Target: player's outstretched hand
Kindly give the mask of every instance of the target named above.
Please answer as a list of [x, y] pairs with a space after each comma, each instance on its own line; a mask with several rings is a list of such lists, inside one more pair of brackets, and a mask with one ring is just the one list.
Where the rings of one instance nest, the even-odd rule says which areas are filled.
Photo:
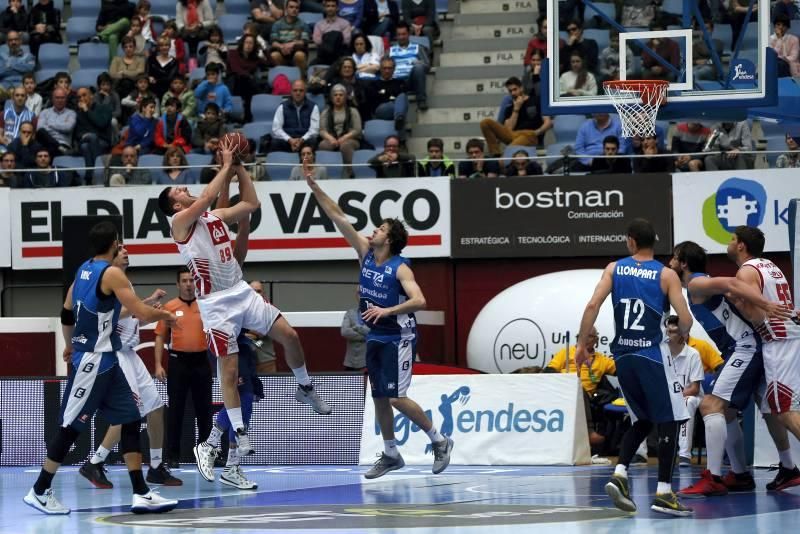
[[768, 317], [774, 319], [783, 320], [792, 319], [798, 316], [798, 310], [795, 310], [791, 307], [779, 302], [770, 302], [764, 309]]
[[390, 314], [388, 309], [375, 306], [371, 306], [361, 314], [365, 322], [373, 323], [377, 321], [381, 318], [386, 316]]
[[313, 176], [313, 173], [306, 173], [305, 175], [307, 184], [308, 184], [311, 189], [314, 189], [318, 185], [316, 181]]
[[223, 139], [220, 143], [219, 151], [222, 157], [222, 165], [230, 168], [232, 166], [233, 158], [233, 152], [231, 149], [231, 145], [229, 140]]
[[159, 301], [167, 295], [166, 291], [160, 288], [158, 288], [148, 297], [142, 300], [144, 303], [154, 307], [158, 308], [160, 303]]

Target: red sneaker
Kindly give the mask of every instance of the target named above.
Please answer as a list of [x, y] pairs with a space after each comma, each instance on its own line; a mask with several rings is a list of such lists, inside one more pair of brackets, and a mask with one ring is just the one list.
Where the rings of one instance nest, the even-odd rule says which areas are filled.
[[713, 496], [723, 496], [728, 494], [728, 488], [721, 482], [715, 481], [710, 471], [704, 470], [699, 481], [692, 485], [679, 491], [678, 495], [685, 498], [703, 498]]
[[751, 473], [747, 472], [746, 473], [737, 475], [733, 471], [729, 471], [723, 478], [722, 481], [729, 491], [730, 492], [745, 492], [754, 490], [756, 485]]

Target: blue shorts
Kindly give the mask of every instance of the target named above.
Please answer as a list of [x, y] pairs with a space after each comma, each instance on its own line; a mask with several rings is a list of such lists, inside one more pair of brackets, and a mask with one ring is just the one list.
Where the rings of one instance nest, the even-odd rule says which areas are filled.
[[400, 338], [367, 338], [366, 363], [373, 398], [399, 398], [407, 396], [407, 391], [411, 381], [413, 364], [416, 354], [416, 337], [404, 339]]
[[615, 356], [616, 370], [622, 392], [633, 421], [644, 420], [654, 423], [661, 423], [675, 421], [683, 422], [689, 419], [682, 393], [683, 389], [675, 374], [674, 367], [669, 363], [665, 365], [656, 361], [650, 357], [637, 354], [626, 354], [619, 357]]
[[134, 395], [122, 370], [118, 364], [117, 354], [112, 352], [105, 353], [79, 353], [73, 358], [74, 372], [69, 377], [62, 402], [61, 415], [61, 427], [72, 426], [78, 433], [84, 430], [96, 411], [100, 410], [109, 424], [114, 425], [139, 421], [141, 417]]

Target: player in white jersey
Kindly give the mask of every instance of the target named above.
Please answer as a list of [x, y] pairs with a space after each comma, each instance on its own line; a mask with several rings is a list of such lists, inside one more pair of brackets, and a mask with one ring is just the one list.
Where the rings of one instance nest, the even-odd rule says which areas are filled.
[[[226, 226], [251, 215], [260, 205], [250, 176], [240, 164], [233, 166], [230, 146], [221, 145], [222, 168], [198, 197], [193, 197], [186, 187], [167, 187], [159, 195], [159, 207], [167, 216], [172, 216], [172, 236], [195, 281], [195, 291], [210, 351], [218, 358], [218, 370], [223, 401], [232, 425], [238, 436], [239, 453], [244, 456], [252, 450], [245, 429], [238, 390], [238, 346], [236, 340], [242, 328], [270, 337], [284, 347], [287, 361], [299, 383], [295, 399], [310, 404], [317, 413], [330, 414], [330, 408], [316, 393], [307, 372], [301, 344], [296, 333], [277, 309], [268, 303], [243, 280], [241, 270], [234, 256], [231, 240]], [[207, 211], [220, 194], [232, 172], [237, 174], [241, 199], [235, 206]]]
[[[162, 451], [164, 431], [164, 403], [159, 394], [152, 377], [135, 349], [140, 343], [140, 320], [123, 308], [116, 329], [121, 341], [122, 347], [118, 354], [119, 365], [124, 374], [133, 393], [141, 416], [147, 418], [147, 430], [150, 443], [150, 466], [145, 480], [153, 485], [182, 486], [182, 481], [172, 475], [163, 460]], [[111, 489], [114, 485], [106, 478], [104, 464], [111, 451], [121, 438], [121, 425], [114, 425], [109, 427], [101, 444], [91, 458], [84, 463], [78, 472], [96, 487], [102, 489]], [[130, 264], [127, 249], [121, 244], [113, 265], [126, 272]], [[157, 308], [161, 307], [160, 301], [167, 293], [162, 289], [156, 289], [152, 295], [142, 300], [146, 304]]]

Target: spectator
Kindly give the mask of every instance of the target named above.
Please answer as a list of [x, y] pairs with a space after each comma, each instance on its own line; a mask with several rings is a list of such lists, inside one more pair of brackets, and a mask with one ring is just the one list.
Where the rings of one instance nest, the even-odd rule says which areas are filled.
[[277, 109], [274, 116], [272, 128], [272, 138], [271, 151], [299, 152], [303, 145], [308, 144], [315, 147], [318, 141], [320, 117], [319, 107], [306, 97], [306, 83], [300, 79], [292, 83], [292, 93], [291, 98], [284, 101]]
[[208, 38], [208, 30], [215, 22], [214, 14], [209, 4], [208, 0], [179, 0], [176, 4], [176, 16], [175, 20], [181, 39], [189, 45], [189, 53], [192, 58], [196, 58], [198, 43]]
[[500, 169], [498, 161], [494, 160], [488, 161], [484, 160], [484, 144], [482, 140], [473, 138], [468, 141], [466, 147], [468, 161], [459, 162], [458, 167], [458, 178], [494, 178], [498, 177], [500, 173]]
[[135, 55], [139, 56], [143, 58], [148, 54], [148, 50], [145, 49], [150, 45], [154, 45], [156, 44], [155, 40], [150, 41], [145, 37], [144, 32], [145, 28], [144, 24], [140, 18], [135, 16], [131, 21], [130, 30], [122, 37], [129, 37], [133, 39], [135, 44]]
[[0, 157], [0, 187], [16, 187], [18, 173], [12, 171], [17, 170], [16, 161], [16, 155], [12, 152], [4, 152]]
[[[200, 45], [198, 51], [200, 55], [205, 55], [206, 59], [206, 63], [203, 67], [213, 63], [218, 65], [223, 69], [227, 68], [228, 48], [224, 40], [223, 32], [218, 26], [214, 25], [209, 28], [209, 34], [208, 41]], [[263, 50], [258, 51], [263, 55]]]
[[[728, 5], [728, 15], [732, 31], [730, 48], [733, 49], [744, 26], [749, 22], [756, 20], [758, 11], [755, 7], [750, 12], [751, 0], [731, 0], [723, 4]], [[747, 20], [748, 16], [748, 11], [750, 11], [749, 21]], [[751, 28], [755, 28], [755, 26], [748, 26]]]
[[253, 0], [250, 5], [251, 7], [251, 19], [256, 22], [258, 34], [264, 39], [269, 40], [273, 24], [283, 16], [283, 10], [277, 4], [271, 0]]
[[534, 160], [530, 159], [528, 152], [521, 149], [514, 152], [510, 161], [505, 170], [505, 175], [508, 177], [522, 177], [543, 175], [543, 171], [540, 165]]
[[[719, 78], [721, 73], [718, 72], [714, 64], [712, 49], [706, 41], [705, 37], [696, 20], [695, 19], [692, 45], [693, 63], [693, 75], [695, 79], [704, 80], [715, 80]], [[717, 58], [721, 58], [724, 47], [723, 43], [718, 39], [711, 38], [711, 44], [715, 53]], [[710, 37], [713, 35], [714, 27], [713, 21], [707, 20], [704, 25]]]
[[258, 44], [258, 49], [259, 57], [268, 63], [271, 59], [269, 54], [271, 47], [268, 41], [261, 37], [261, 36], [258, 32], [258, 26], [252, 22], [248, 22], [243, 25], [243, 35], [236, 38], [235, 43], [237, 46], [244, 35], [251, 35], [255, 37]]
[[144, 41], [146, 43], [155, 44], [157, 36], [154, 26], [154, 22], [151, 13], [151, 4], [149, 0], [139, 0], [135, 9], [135, 15], [131, 20], [131, 27], [133, 27], [135, 21], [139, 21], [141, 29], [139, 33]]
[[162, 162], [163, 170], [154, 174], [154, 184], [174, 186], [181, 185], [188, 185], [197, 183], [197, 178], [187, 167], [188, 163], [183, 150], [178, 146], [171, 146], [166, 151]]
[[147, 154], [152, 152], [154, 146], [156, 125], [157, 121], [155, 117], [156, 111], [156, 101], [151, 97], [145, 97], [140, 101], [138, 112], [133, 115], [130, 120], [127, 138], [125, 142], [126, 146], [134, 146], [139, 154]]
[[364, 14], [361, 26], [357, 26], [367, 35], [373, 35], [392, 38], [394, 34], [395, 28], [399, 20], [399, 11], [398, 4], [390, 0], [363, 0], [364, 4]]
[[[38, 117], [36, 138], [39, 143], [54, 155], [72, 154], [72, 136], [76, 123], [76, 112], [66, 107], [67, 99], [67, 94], [65, 90], [57, 87], [53, 92], [52, 99], [53, 103], [52, 107], [44, 109]], [[37, 163], [39, 162], [37, 154]]]
[[622, 5], [621, 18], [621, 25], [627, 27], [637, 27], [644, 28], [649, 27], [656, 15], [656, 11], [661, 4], [653, 2], [652, 0], [628, 0]]
[[[548, 46], [547, 43], [547, 19], [546, 14], [541, 13], [537, 19], [537, 31], [532, 38], [528, 42], [523, 62], [524, 67], [529, 68], [531, 64], [531, 57], [535, 49], [541, 51], [543, 57], [547, 57]], [[564, 40], [559, 37], [560, 46], [563, 46]]]
[[[603, 140], [608, 136], [614, 136], [618, 139], [622, 139], [621, 126], [618, 119], [606, 113], [594, 113], [592, 120], [584, 122], [578, 129], [574, 150], [577, 155], [588, 156], [573, 160], [571, 166], [572, 170], [587, 172], [591, 170], [591, 156], [599, 156], [603, 154]], [[624, 154], [629, 153], [629, 145], [625, 142], [621, 142], [619, 153]]]
[[571, 59], [574, 52], [578, 52], [583, 59], [585, 68], [589, 71], [593, 73], [597, 71], [599, 52], [598, 46], [596, 40], [584, 38], [582, 23], [574, 19], [567, 25], [568, 37], [567, 41], [559, 55], [565, 59], [561, 64], [561, 72], [569, 71], [570, 65], [566, 65], [566, 57]]
[[15, 31], [10, 31], [7, 35], [7, 47], [0, 48], [0, 100], [7, 98], [13, 89], [21, 85], [25, 74], [32, 73], [35, 67], [36, 61], [32, 54], [23, 50], [21, 34]]
[[[373, 52], [373, 48], [371, 43], [365, 34], [358, 34], [353, 37], [352, 48], [352, 58], [355, 62], [356, 66], [357, 78], [364, 80], [375, 80], [380, 69], [380, 58]], [[391, 3], [391, 0], [386, 1]]]
[[24, 122], [20, 125], [19, 136], [9, 144], [8, 151], [16, 154], [17, 160], [17, 167], [21, 169], [33, 168], [36, 164], [36, 154], [42, 146], [35, 140], [35, 128], [33, 122]]
[[[538, 100], [541, 96], [540, 85], [541, 87], [541, 69], [544, 57], [543, 53], [540, 50], [536, 49], [531, 52], [531, 61], [529, 70], [524, 74], [523, 83], [523, 88], [524, 92]], [[506, 95], [501, 103], [500, 109], [503, 110], [512, 103], [512, 99], [510, 95]]]
[[679, 123], [676, 127], [676, 134], [673, 138], [671, 145], [673, 153], [686, 155], [679, 155], [675, 162], [675, 167], [676, 171], [685, 172], [694, 172], [703, 170], [703, 161], [702, 156], [696, 155], [687, 155], [693, 153], [702, 152], [711, 134], [711, 130], [698, 122]]
[[26, 102], [26, 106], [36, 115], [40, 115], [43, 105], [43, 100], [41, 95], [36, 92], [36, 83], [34, 73], [26, 73], [23, 77], [23, 86], [27, 95]]
[[206, 66], [205, 70], [207, 78], [196, 87], [194, 92], [197, 103], [197, 111], [202, 114], [207, 104], [212, 102], [219, 106], [220, 110], [224, 113], [230, 113], [232, 109], [232, 100], [230, 92], [226, 85], [220, 81], [220, 67], [216, 64], [211, 64]]
[[444, 144], [440, 138], [430, 138], [427, 143], [427, 157], [418, 162], [418, 171], [417, 175], [420, 177], [434, 177], [447, 176], [451, 178], [455, 178], [456, 174], [454, 162], [445, 155], [443, 150]]
[[24, 6], [22, 0], [9, 0], [8, 7], [4, 10], [0, 16], [0, 43], [6, 43], [8, 33], [14, 31], [18, 33], [24, 42], [28, 43], [29, 37], [27, 32], [28, 28], [28, 15]]
[[619, 138], [613, 135], [608, 135], [603, 140], [603, 153], [605, 157], [596, 157], [592, 159], [591, 170], [591, 174], [631, 174], [631, 163], [629, 159], [625, 157], [616, 157], [619, 153]]
[[784, 15], [790, 20], [800, 18], [798, 11], [798, 7], [794, 2], [794, 0], [777, 0], [773, 5], [771, 14], [771, 18], [774, 22], [779, 15]]
[[368, 84], [366, 90], [365, 106], [363, 107], [365, 116], [383, 120], [394, 120], [396, 130], [400, 135], [404, 136], [406, 120], [408, 109], [408, 99], [405, 82], [394, 76], [395, 68], [395, 61], [389, 57], [385, 57], [381, 60], [380, 69], [380, 77]]
[[36, 154], [36, 164], [29, 172], [25, 173], [23, 180], [17, 182], [17, 187], [22, 188], [40, 188], [70, 186], [71, 180], [63, 173], [59, 173], [58, 169], [51, 166], [52, 159], [50, 154], [46, 148], [40, 147]]
[[109, 64], [117, 54], [117, 50], [121, 40], [127, 33], [130, 29], [131, 21], [135, 14], [135, 5], [125, 0], [102, 0], [100, 10], [96, 23], [97, 36], [91, 40], [102, 42], [108, 44]]
[[430, 67], [430, 59], [427, 49], [419, 44], [410, 42], [410, 26], [402, 20], [396, 27], [396, 43], [391, 46], [389, 56], [395, 61], [395, 70], [394, 77], [403, 80], [409, 80], [410, 88], [417, 96], [417, 106], [420, 111], [427, 111], [426, 75]]
[[[132, 115], [138, 110], [141, 102], [144, 98], [151, 98], [157, 103], [158, 101], [156, 96], [150, 89], [149, 77], [145, 74], [139, 76], [136, 81], [135, 89], [120, 102], [123, 109], [122, 122], [127, 123]], [[159, 112], [158, 105], [155, 110], [156, 116]]]
[[133, 91], [137, 78], [145, 74], [146, 66], [145, 60], [143, 56], [136, 54], [136, 43], [134, 38], [126, 35], [122, 39], [121, 43], [123, 52], [123, 56], [116, 56], [112, 59], [109, 71], [109, 74], [116, 84], [116, 88], [119, 94], [123, 94], [127, 95]]
[[[346, 352], [343, 363], [344, 370], [349, 371], [357, 371], [362, 372], [366, 366], [366, 336], [371, 329], [363, 322], [358, 304], [346, 310], [340, 330], [342, 336], [346, 341]], [[356, 294], [358, 300], [358, 291]]]
[[153, 184], [150, 171], [146, 169], [138, 169], [138, 155], [136, 149], [130, 146], [126, 146], [122, 151], [121, 160], [121, 167], [112, 170], [109, 181], [109, 186], [136, 185], [144, 185]]
[[316, 165], [316, 152], [312, 146], [305, 145], [301, 148], [299, 156], [301, 164], [292, 168], [289, 180], [305, 180], [309, 175], [316, 180], [327, 179], [327, 169], [323, 166]]
[[427, 36], [431, 47], [432, 46], [439, 31], [437, 19], [436, 4], [435, 0], [401, 0], [401, 17], [410, 27], [411, 34], [415, 36]]
[[169, 98], [177, 98], [181, 104], [181, 112], [184, 118], [191, 120], [196, 119], [196, 114], [197, 102], [193, 91], [187, 87], [185, 76], [178, 75], [171, 81], [169, 90], [162, 99], [161, 104], [162, 109], [166, 108], [166, 103]]
[[559, 81], [560, 91], [561, 96], [592, 96], [597, 94], [597, 85], [596, 80], [593, 74], [587, 70], [584, 59], [579, 51], [573, 51], [570, 56], [570, 69], [561, 74]]
[[[365, 4], [365, 0], [338, 0], [337, 13], [339, 18], [340, 17], [347, 21], [350, 27], [357, 30], [362, 27], [362, 21], [364, 16]], [[328, 14], [325, 0], [323, 3], [323, 11], [327, 18]]]
[[159, 37], [157, 45], [157, 53], [150, 56], [147, 61], [146, 68], [152, 90], [155, 94], [158, 102], [167, 91], [173, 79], [180, 75], [180, 70], [177, 60], [169, 55], [170, 45], [169, 39], [164, 37]]
[[203, 153], [214, 153], [218, 147], [219, 141], [224, 135], [226, 131], [224, 121], [221, 115], [219, 106], [212, 102], [206, 105], [204, 117], [198, 121], [195, 130], [194, 128], [193, 145]]
[[79, 100], [74, 137], [80, 154], [84, 159], [86, 168], [93, 168], [97, 157], [107, 152], [111, 146], [111, 131], [112, 109], [109, 105], [97, 103], [94, 99], [94, 93], [88, 88], [82, 88], [78, 90]]
[[792, 136], [787, 133], [786, 136], [786, 143], [788, 151], [778, 156], [776, 163], [776, 168], [796, 168], [800, 167], [800, 136]]
[[544, 117], [540, 114], [539, 101], [524, 93], [521, 81], [516, 77], [511, 77], [506, 81], [505, 86], [512, 100], [512, 105], [506, 107], [502, 116], [502, 122], [489, 118], [483, 119], [480, 124], [480, 129], [487, 143], [489, 151], [495, 158], [502, 155], [501, 143], [508, 145], [535, 146], [540, 143], [545, 132], [553, 126], [550, 117]]
[[301, 73], [305, 73], [307, 66], [307, 52], [309, 37], [306, 24], [298, 18], [300, 4], [299, 0], [286, 0], [285, 9], [285, 15], [273, 25], [270, 36], [271, 50], [270, 54], [273, 64], [277, 66], [284, 65], [293, 65], [299, 68]]
[[61, 30], [61, 15], [60, 10], [56, 9], [51, 0], [38, 0], [38, 3], [33, 6], [30, 13], [28, 25], [30, 52], [38, 59], [38, 52], [42, 43], [62, 43]]
[[186, 44], [181, 37], [176, 23], [174, 20], [170, 20], [165, 23], [164, 28], [159, 38], [167, 37], [170, 41], [170, 49], [169, 53], [170, 57], [174, 57], [178, 63], [181, 74], [186, 74], [187, 59], [186, 56]]
[[191, 151], [192, 130], [188, 119], [181, 114], [182, 105], [180, 99], [175, 97], [171, 97], [166, 100], [164, 108], [165, 112], [157, 123], [155, 133], [155, 144], [157, 153], [165, 153], [171, 148], [177, 147], [181, 149], [184, 154]]
[[319, 146], [320, 150], [341, 151], [344, 166], [344, 176], [349, 177], [352, 173], [351, 165], [354, 151], [360, 148], [362, 133], [362, 123], [360, 115], [357, 109], [348, 103], [345, 86], [337, 84], [331, 89], [331, 97], [332, 105], [325, 108], [320, 117], [320, 133], [321, 141]]
[[659, 172], [668, 173], [673, 171], [673, 162], [672, 158], [657, 156], [668, 153], [664, 149], [659, 146], [657, 136], [648, 136], [638, 142], [634, 139], [632, 143], [634, 154], [645, 156], [640, 158], [633, 158], [633, 172], [637, 174]]
[[232, 94], [242, 97], [244, 108], [244, 119], [246, 123], [252, 122], [251, 102], [254, 94], [258, 93], [258, 85], [256, 79], [257, 74], [260, 69], [267, 66], [267, 60], [260, 58], [259, 47], [256, 36], [245, 34], [239, 41], [237, 47], [228, 53], [228, 81], [232, 88]]
[[26, 122], [35, 122], [35, 115], [25, 105], [27, 96], [23, 87], [19, 86], [12, 90], [12, 98], [7, 101], [0, 117], [0, 148], [6, 149], [19, 135], [22, 124]]
[[[642, 75], [644, 79], [665, 80], [672, 82], [677, 80], [676, 73], [681, 71], [681, 53], [680, 48], [676, 42], [666, 37], [656, 37], [648, 40], [648, 47], [658, 55], [658, 58], [665, 60], [674, 69], [670, 69], [659, 61], [660, 60], [643, 49], [641, 53], [643, 70]], [[665, 25], [657, 20], [653, 20], [648, 28], [653, 32], [666, 30]]]
[[774, 32], [769, 38], [769, 47], [773, 49], [776, 53], [778, 58], [778, 77], [796, 77], [800, 75], [800, 41], [797, 36], [790, 33], [791, 21], [786, 15], [782, 14], [774, 18]]
[[337, 15], [337, 0], [324, 0], [323, 5], [325, 12], [325, 17], [315, 24], [313, 32], [313, 40], [317, 47], [317, 58], [316, 63], [329, 65], [335, 62], [351, 44], [351, 36], [352, 28], [349, 21]]
[[408, 154], [400, 153], [400, 138], [395, 135], [391, 135], [384, 139], [384, 150], [379, 154], [369, 159], [368, 164], [376, 173], [376, 178], [400, 178], [415, 177], [416, 163], [414, 156]]
[[715, 134], [711, 143], [705, 147], [706, 150], [718, 152], [705, 156], [704, 161], [705, 169], [709, 171], [720, 170], [741, 170], [753, 168], [754, 158], [752, 154], [744, 154], [740, 152], [751, 152], [753, 148], [751, 133], [748, 121], [744, 120], [739, 122], [723, 122], [715, 125], [712, 129]]
[[[61, 88], [66, 92], [67, 96], [66, 107], [76, 112], [78, 103], [77, 92], [73, 90], [71, 85], [72, 79], [68, 72], [57, 72], [54, 78], [55, 80], [55, 88]], [[47, 103], [52, 107], [52, 101]]]
[[365, 83], [360, 83], [356, 75], [356, 62], [350, 56], [344, 56], [328, 69], [325, 79], [325, 85], [328, 95], [330, 95], [330, 90], [336, 85], [342, 85], [346, 91], [346, 95], [349, 105], [356, 107], [361, 112], [362, 109], [369, 109], [365, 102], [366, 94], [364, 88]]
[[687, 345], [698, 352], [703, 366], [704, 373], [715, 373], [719, 372], [726, 362], [721, 358], [721, 353], [707, 341], [701, 339], [688, 336]]
[[[611, 29], [610, 34], [609, 46], [602, 50], [599, 57], [598, 72], [601, 81], [620, 80], [620, 67], [619, 32]], [[626, 76], [628, 79], [635, 78], [633, 53], [628, 46], [625, 47], [626, 59]]]

